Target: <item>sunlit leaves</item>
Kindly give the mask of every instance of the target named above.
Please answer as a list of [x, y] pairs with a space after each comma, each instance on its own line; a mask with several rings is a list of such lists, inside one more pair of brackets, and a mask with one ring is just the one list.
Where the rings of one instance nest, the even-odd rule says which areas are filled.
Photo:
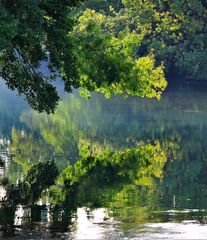
[[[169, 1], [157, 1], [147, 0], [143, 1], [137, 0], [123, 0], [125, 7], [125, 11], [134, 21], [134, 26], [138, 29], [146, 34], [139, 49], [139, 54], [147, 54], [154, 50], [155, 58], [159, 64], [163, 60], [167, 72], [170, 73], [175, 70], [182, 74], [200, 79], [206, 79], [206, 74], [204, 61], [201, 60], [206, 53], [207, 33], [206, 29], [207, 13], [206, 4], [202, 0], [196, 1], [177, 0]], [[195, 64], [197, 67], [193, 68]]]
[[154, 56], [151, 54], [145, 57], [139, 58], [136, 54], [136, 49], [140, 44], [144, 37], [143, 33], [138, 33], [133, 29], [131, 29], [128, 23], [121, 24], [124, 17], [118, 14], [113, 17], [107, 16], [94, 10], [87, 9], [79, 19], [77, 24], [73, 31], [69, 36], [77, 43], [76, 50], [74, 47], [74, 54], [77, 58], [79, 77], [80, 75], [80, 86], [84, 88], [84, 92], [93, 90], [104, 93], [106, 97], [108, 97], [113, 94], [120, 94], [147, 97], [155, 97], [159, 98], [161, 93], [166, 88], [166, 82], [164, 76], [163, 66], [156, 67], [155, 65]]

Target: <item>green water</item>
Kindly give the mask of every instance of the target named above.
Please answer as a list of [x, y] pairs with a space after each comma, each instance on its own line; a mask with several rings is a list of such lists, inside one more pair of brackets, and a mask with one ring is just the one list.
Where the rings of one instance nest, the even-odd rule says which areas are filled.
[[[46, 194], [36, 205], [31, 207], [17, 206], [13, 209], [0, 207], [0, 228], [1, 238], [16, 239], [205, 239], [207, 234], [207, 122], [207, 92], [201, 89], [183, 88], [167, 90], [160, 101], [132, 98], [124, 99], [120, 97], [114, 97], [106, 101], [102, 95], [93, 94], [90, 101], [80, 98], [77, 93], [70, 96], [63, 96], [64, 100], [60, 104], [55, 115], [48, 116], [36, 113], [29, 108], [22, 99], [8, 92], [5, 87], [1, 86], [0, 95], [0, 152], [5, 164], [1, 167], [0, 172], [1, 179], [7, 178], [10, 183], [15, 183], [24, 176], [32, 165], [41, 161], [54, 160], [61, 172], [69, 163], [75, 163], [80, 157], [84, 145], [94, 152], [100, 152], [107, 147], [115, 152], [126, 147], [131, 149], [141, 143], [159, 143], [166, 156], [166, 160], [160, 177], [155, 179], [152, 184], [127, 184], [121, 187], [116, 185], [109, 186], [110, 194], [106, 191], [99, 202], [92, 199], [72, 210], [68, 208], [55, 208]], [[5, 189], [1, 185], [0, 196], [5, 196]]]

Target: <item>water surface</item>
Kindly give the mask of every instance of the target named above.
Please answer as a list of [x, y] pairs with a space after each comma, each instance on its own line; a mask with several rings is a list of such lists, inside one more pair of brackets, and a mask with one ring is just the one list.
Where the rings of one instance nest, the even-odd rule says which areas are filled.
[[[10, 92], [2, 85], [0, 92], [0, 153], [3, 163], [0, 169], [0, 179], [7, 178], [9, 182], [14, 183], [23, 178], [28, 169], [35, 163], [46, 160], [54, 160], [60, 170], [79, 159], [82, 146], [91, 147], [95, 153], [107, 147], [114, 151], [126, 147], [130, 148], [136, 146], [141, 142], [150, 143], [158, 142], [166, 154], [167, 159], [162, 173], [163, 177], [154, 181], [152, 185], [134, 185], [126, 186], [120, 191], [116, 185], [111, 188], [114, 193], [112, 198], [104, 197], [100, 203], [79, 207], [76, 211], [54, 209], [47, 196], [30, 209], [20, 205], [14, 209], [0, 208], [0, 226], [1, 238], [16, 239], [205, 239], [207, 235], [207, 129], [206, 121], [207, 117], [207, 91], [189, 87], [167, 90], [163, 95], [160, 101], [146, 99], [113, 97], [109, 101], [99, 94], [93, 94], [90, 101], [79, 97], [78, 93], [68, 96], [64, 96], [64, 100], [60, 103], [55, 115], [49, 116], [32, 111], [21, 98]], [[2, 198], [5, 194], [5, 189], [1, 185], [0, 192]]]

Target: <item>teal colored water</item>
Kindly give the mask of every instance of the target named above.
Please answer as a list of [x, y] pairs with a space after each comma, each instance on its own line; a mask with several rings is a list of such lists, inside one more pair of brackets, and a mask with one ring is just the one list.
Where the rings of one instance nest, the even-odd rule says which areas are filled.
[[[68, 96], [64, 96], [55, 114], [49, 116], [32, 111], [21, 98], [10, 92], [2, 85], [0, 89], [0, 152], [2, 164], [0, 171], [1, 182], [5, 178], [11, 183], [15, 183], [23, 178], [30, 167], [39, 161], [54, 160], [60, 171], [70, 163], [74, 163], [80, 158], [83, 145], [91, 148], [93, 152], [99, 152], [108, 147], [113, 151], [117, 151], [126, 147], [132, 148], [142, 143], [158, 143], [165, 154], [166, 160], [160, 176], [153, 180], [153, 184], [135, 184], [125, 185], [121, 190], [117, 185], [110, 186], [110, 196], [103, 197], [101, 202], [94, 202], [90, 199], [90, 204], [79, 206], [75, 210], [54, 208], [47, 194], [36, 205], [31, 207], [17, 206], [13, 208], [0, 207], [0, 228], [1, 238], [16, 239], [206, 239], [207, 233], [207, 123], [207, 91], [199, 89], [193, 89], [189, 87], [167, 90], [163, 95], [160, 101], [146, 99], [113, 97], [107, 101], [102, 95], [93, 94], [90, 101], [79, 97], [78, 93]], [[0, 197], [6, 195], [3, 184], [0, 189]]]

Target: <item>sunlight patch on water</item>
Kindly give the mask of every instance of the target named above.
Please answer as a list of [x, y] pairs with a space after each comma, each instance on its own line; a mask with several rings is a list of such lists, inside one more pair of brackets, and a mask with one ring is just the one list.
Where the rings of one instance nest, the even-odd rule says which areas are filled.
[[145, 233], [141, 236], [143, 240], [154, 239], [206, 239], [207, 235], [207, 225], [202, 224], [198, 224], [197, 221], [191, 220], [186, 220], [185, 222], [179, 223], [158, 223], [146, 224], [144, 225], [145, 229]]
[[[0, 202], [6, 195], [6, 191], [4, 187], [2, 186], [0, 186]], [[1, 175], [1, 167], [0, 169], [0, 177]]]
[[107, 209], [103, 208], [101, 208], [88, 212], [87, 212], [86, 208], [79, 208], [77, 212], [77, 217], [76, 221], [77, 225], [76, 226], [75, 239], [84, 240], [91, 239], [89, 240], [96, 239], [106, 239], [107, 234], [109, 234], [115, 230], [115, 226], [113, 225], [117, 224], [117, 222], [110, 218], [110, 220], [107, 213]]
[[207, 210], [203, 209], [185, 209], [181, 210], [171, 210], [163, 211], [161, 212], [166, 213], [178, 214], [181, 213], [179, 214], [185, 213], [189, 213], [200, 212], [204, 212]]
[[22, 207], [24, 206], [18, 205], [15, 212], [14, 225], [17, 226], [21, 226], [23, 222], [23, 218], [25, 213], [25, 209]]

